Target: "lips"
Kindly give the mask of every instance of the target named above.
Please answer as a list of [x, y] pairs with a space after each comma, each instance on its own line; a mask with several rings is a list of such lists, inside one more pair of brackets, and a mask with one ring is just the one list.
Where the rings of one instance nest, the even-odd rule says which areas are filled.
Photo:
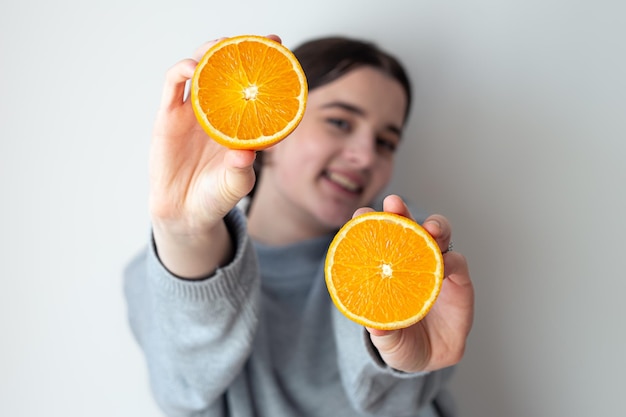
[[326, 171], [325, 176], [332, 182], [338, 186], [352, 193], [359, 193], [363, 190], [363, 186], [360, 181], [352, 177], [343, 174], [338, 172], [334, 172]]

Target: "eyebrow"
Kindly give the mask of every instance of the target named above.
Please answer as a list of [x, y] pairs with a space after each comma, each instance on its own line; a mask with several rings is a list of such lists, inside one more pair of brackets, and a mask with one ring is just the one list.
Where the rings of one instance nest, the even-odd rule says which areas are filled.
[[[320, 108], [332, 108], [337, 107], [347, 111], [354, 114], [361, 116], [366, 116], [366, 112], [362, 109], [354, 105], [347, 103], [339, 101], [335, 101], [324, 104]], [[386, 125], [386, 129], [400, 136], [401, 136], [402, 130], [397, 126], [392, 124]]]

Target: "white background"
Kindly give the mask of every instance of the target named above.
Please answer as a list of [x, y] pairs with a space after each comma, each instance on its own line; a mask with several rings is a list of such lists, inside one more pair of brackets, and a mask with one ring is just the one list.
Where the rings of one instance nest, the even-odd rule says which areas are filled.
[[346, 34], [372, 39], [404, 59], [416, 86], [415, 104], [392, 187], [425, 209], [446, 214], [454, 225], [456, 249], [467, 255], [477, 291], [476, 318], [467, 353], [452, 386], [463, 416], [562, 416], [623, 415], [624, 375], [626, 371], [626, 277], [624, 271], [626, 223], [626, 3], [616, 0], [336, 1], [152, 1], [4, 0], [0, 9], [0, 416], [159, 416], [149, 393], [143, 359], [127, 327], [120, 274], [126, 261], [145, 244], [148, 232], [146, 164], [151, 129], [166, 69], [208, 39], [245, 33], [279, 33], [288, 47], [317, 35]]

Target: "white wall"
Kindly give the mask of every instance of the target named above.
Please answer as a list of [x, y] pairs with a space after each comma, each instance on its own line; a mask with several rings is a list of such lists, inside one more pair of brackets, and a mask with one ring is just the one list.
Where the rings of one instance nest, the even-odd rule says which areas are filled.
[[618, 0], [403, 1], [319, 0], [305, 5], [285, 0], [216, 2], [110, 1], [100, 3], [74, 0], [22, 2], [11, 0], [0, 3], [0, 334], [0, 416], [158, 416], [149, 394], [143, 359], [128, 330], [121, 290], [121, 271], [128, 258], [145, 243], [148, 228], [146, 163], [150, 132], [165, 70], [208, 38], [245, 33], [279, 33], [289, 47], [314, 35], [341, 33], [371, 38], [403, 57], [416, 83], [416, 102], [393, 189], [407, 195], [424, 208], [446, 214], [454, 224], [456, 248], [468, 256], [477, 291], [476, 321], [466, 356], [452, 385], [464, 416], [560, 416], [619, 415], [623, 410], [626, 335], [625, 278], [623, 263], [626, 229], [626, 106], [625, 5]]

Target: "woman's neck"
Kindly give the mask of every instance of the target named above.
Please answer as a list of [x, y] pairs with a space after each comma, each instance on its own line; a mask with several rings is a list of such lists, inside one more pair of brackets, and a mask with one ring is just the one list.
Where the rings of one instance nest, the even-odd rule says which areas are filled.
[[288, 245], [329, 234], [331, 231], [321, 225], [312, 215], [290, 201], [283, 198], [267, 187], [264, 190], [261, 183], [258, 188], [248, 210], [248, 230], [252, 238], [261, 243], [274, 246]]

